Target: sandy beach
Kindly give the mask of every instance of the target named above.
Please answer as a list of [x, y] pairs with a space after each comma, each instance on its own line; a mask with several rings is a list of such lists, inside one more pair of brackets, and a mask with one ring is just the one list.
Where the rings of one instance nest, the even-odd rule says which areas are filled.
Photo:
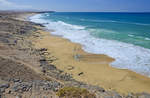
[[72, 75], [74, 79], [90, 84], [95, 85], [97, 85], [104, 88], [108, 90], [113, 90], [118, 92], [122, 94], [127, 94], [130, 92], [136, 93], [143, 92], [148, 92], [149, 94], [150, 88], [150, 78], [143, 76], [131, 71], [127, 70], [112, 68], [109, 64], [115, 60], [105, 55], [100, 55], [87, 53], [83, 51], [81, 45], [74, 43], [73, 43], [66, 39], [61, 38], [57, 36], [50, 35], [50, 32], [44, 31], [39, 31], [40, 33], [40, 38], [38, 39], [34, 39], [34, 44], [36, 48], [47, 48], [50, 55], [47, 55], [47, 58], [51, 57], [55, 57], [56, 59], [53, 63], [57, 68], [62, 70]]

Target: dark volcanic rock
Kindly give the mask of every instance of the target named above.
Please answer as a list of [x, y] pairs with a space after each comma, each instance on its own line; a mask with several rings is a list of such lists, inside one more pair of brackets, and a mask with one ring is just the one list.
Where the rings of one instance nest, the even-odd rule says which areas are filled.
[[64, 73], [66, 74], [60, 74], [59, 78], [62, 80], [67, 81], [68, 81], [72, 80], [72, 76], [70, 74]]
[[7, 84], [0, 84], [0, 88], [9, 88], [10, 85], [6, 83]]
[[42, 27], [45, 27], [43, 24], [35, 23], [32, 24]]
[[39, 49], [39, 51], [47, 51], [47, 49], [46, 48], [43, 48]]
[[139, 95], [138, 98], [150, 98], [150, 94], [144, 93], [143, 93]]
[[52, 82], [45, 83], [43, 86], [43, 90], [50, 90], [57, 91], [61, 86], [61, 84], [55, 81], [50, 81]]
[[47, 64], [47, 69], [50, 70], [56, 70], [56, 69], [55, 65], [49, 64], [48, 66]]
[[5, 88], [0, 88], [0, 94], [5, 92]]
[[81, 73], [77, 74], [80, 76], [84, 74], [82, 71]]
[[11, 81], [16, 82], [23, 82], [19, 79], [15, 79], [15, 78]]
[[12, 88], [13, 91], [16, 92], [22, 92], [29, 91], [32, 87], [32, 83], [24, 82], [22, 83], [15, 83]]
[[11, 86], [7, 83], [5, 84], [0, 84], [0, 93], [4, 93], [6, 91], [4, 90], [10, 87]]

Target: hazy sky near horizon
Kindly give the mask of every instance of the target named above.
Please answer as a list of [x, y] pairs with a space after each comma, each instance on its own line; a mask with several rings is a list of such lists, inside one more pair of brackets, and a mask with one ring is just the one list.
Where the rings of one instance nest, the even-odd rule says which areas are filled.
[[46, 10], [60, 11], [75, 12], [73, 11], [80, 12], [78, 11], [85, 12], [102, 12], [100, 11], [107, 12], [122, 12], [120, 11], [129, 12], [150, 12], [150, 0], [0, 0], [0, 10], [5, 10], [18, 9], [16, 10], [29, 9]]

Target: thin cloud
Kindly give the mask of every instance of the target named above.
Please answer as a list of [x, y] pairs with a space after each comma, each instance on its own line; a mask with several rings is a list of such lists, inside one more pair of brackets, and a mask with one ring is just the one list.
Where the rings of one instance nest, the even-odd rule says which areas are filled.
[[32, 7], [33, 6], [25, 5], [19, 5], [15, 3], [11, 2], [7, 0], [0, 0], [0, 10], [4, 10], [7, 9], [5, 10], [12, 9], [31, 9]]
[[14, 3], [9, 2], [6, 0], [0, 0], [0, 5], [8, 5], [6, 6], [11, 5]]

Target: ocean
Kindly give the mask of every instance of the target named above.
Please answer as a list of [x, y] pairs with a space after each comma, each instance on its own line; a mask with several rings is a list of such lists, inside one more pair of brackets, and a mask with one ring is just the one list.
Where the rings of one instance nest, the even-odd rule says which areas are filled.
[[38, 14], [29, 18], [32, 22], [41, 23], [46, 26], [47, 29], [53, 30], [54, 31], [50, 33], [52, 34], [63, 38], [68, 39], [72, 42], [81, 44], [83, 49], [87, 52], [97, 54], [105, 54], [113, 58], [115, 58], [115, 61], [110, 64], [113, 67], [121, 69], [128, 69], [132, 71], [136, 72], [140, 74], [145, 75], [150, 77], [150, 13], [114, 13], [94, 12], [58, 12], [54, 13], [50, 13]]

